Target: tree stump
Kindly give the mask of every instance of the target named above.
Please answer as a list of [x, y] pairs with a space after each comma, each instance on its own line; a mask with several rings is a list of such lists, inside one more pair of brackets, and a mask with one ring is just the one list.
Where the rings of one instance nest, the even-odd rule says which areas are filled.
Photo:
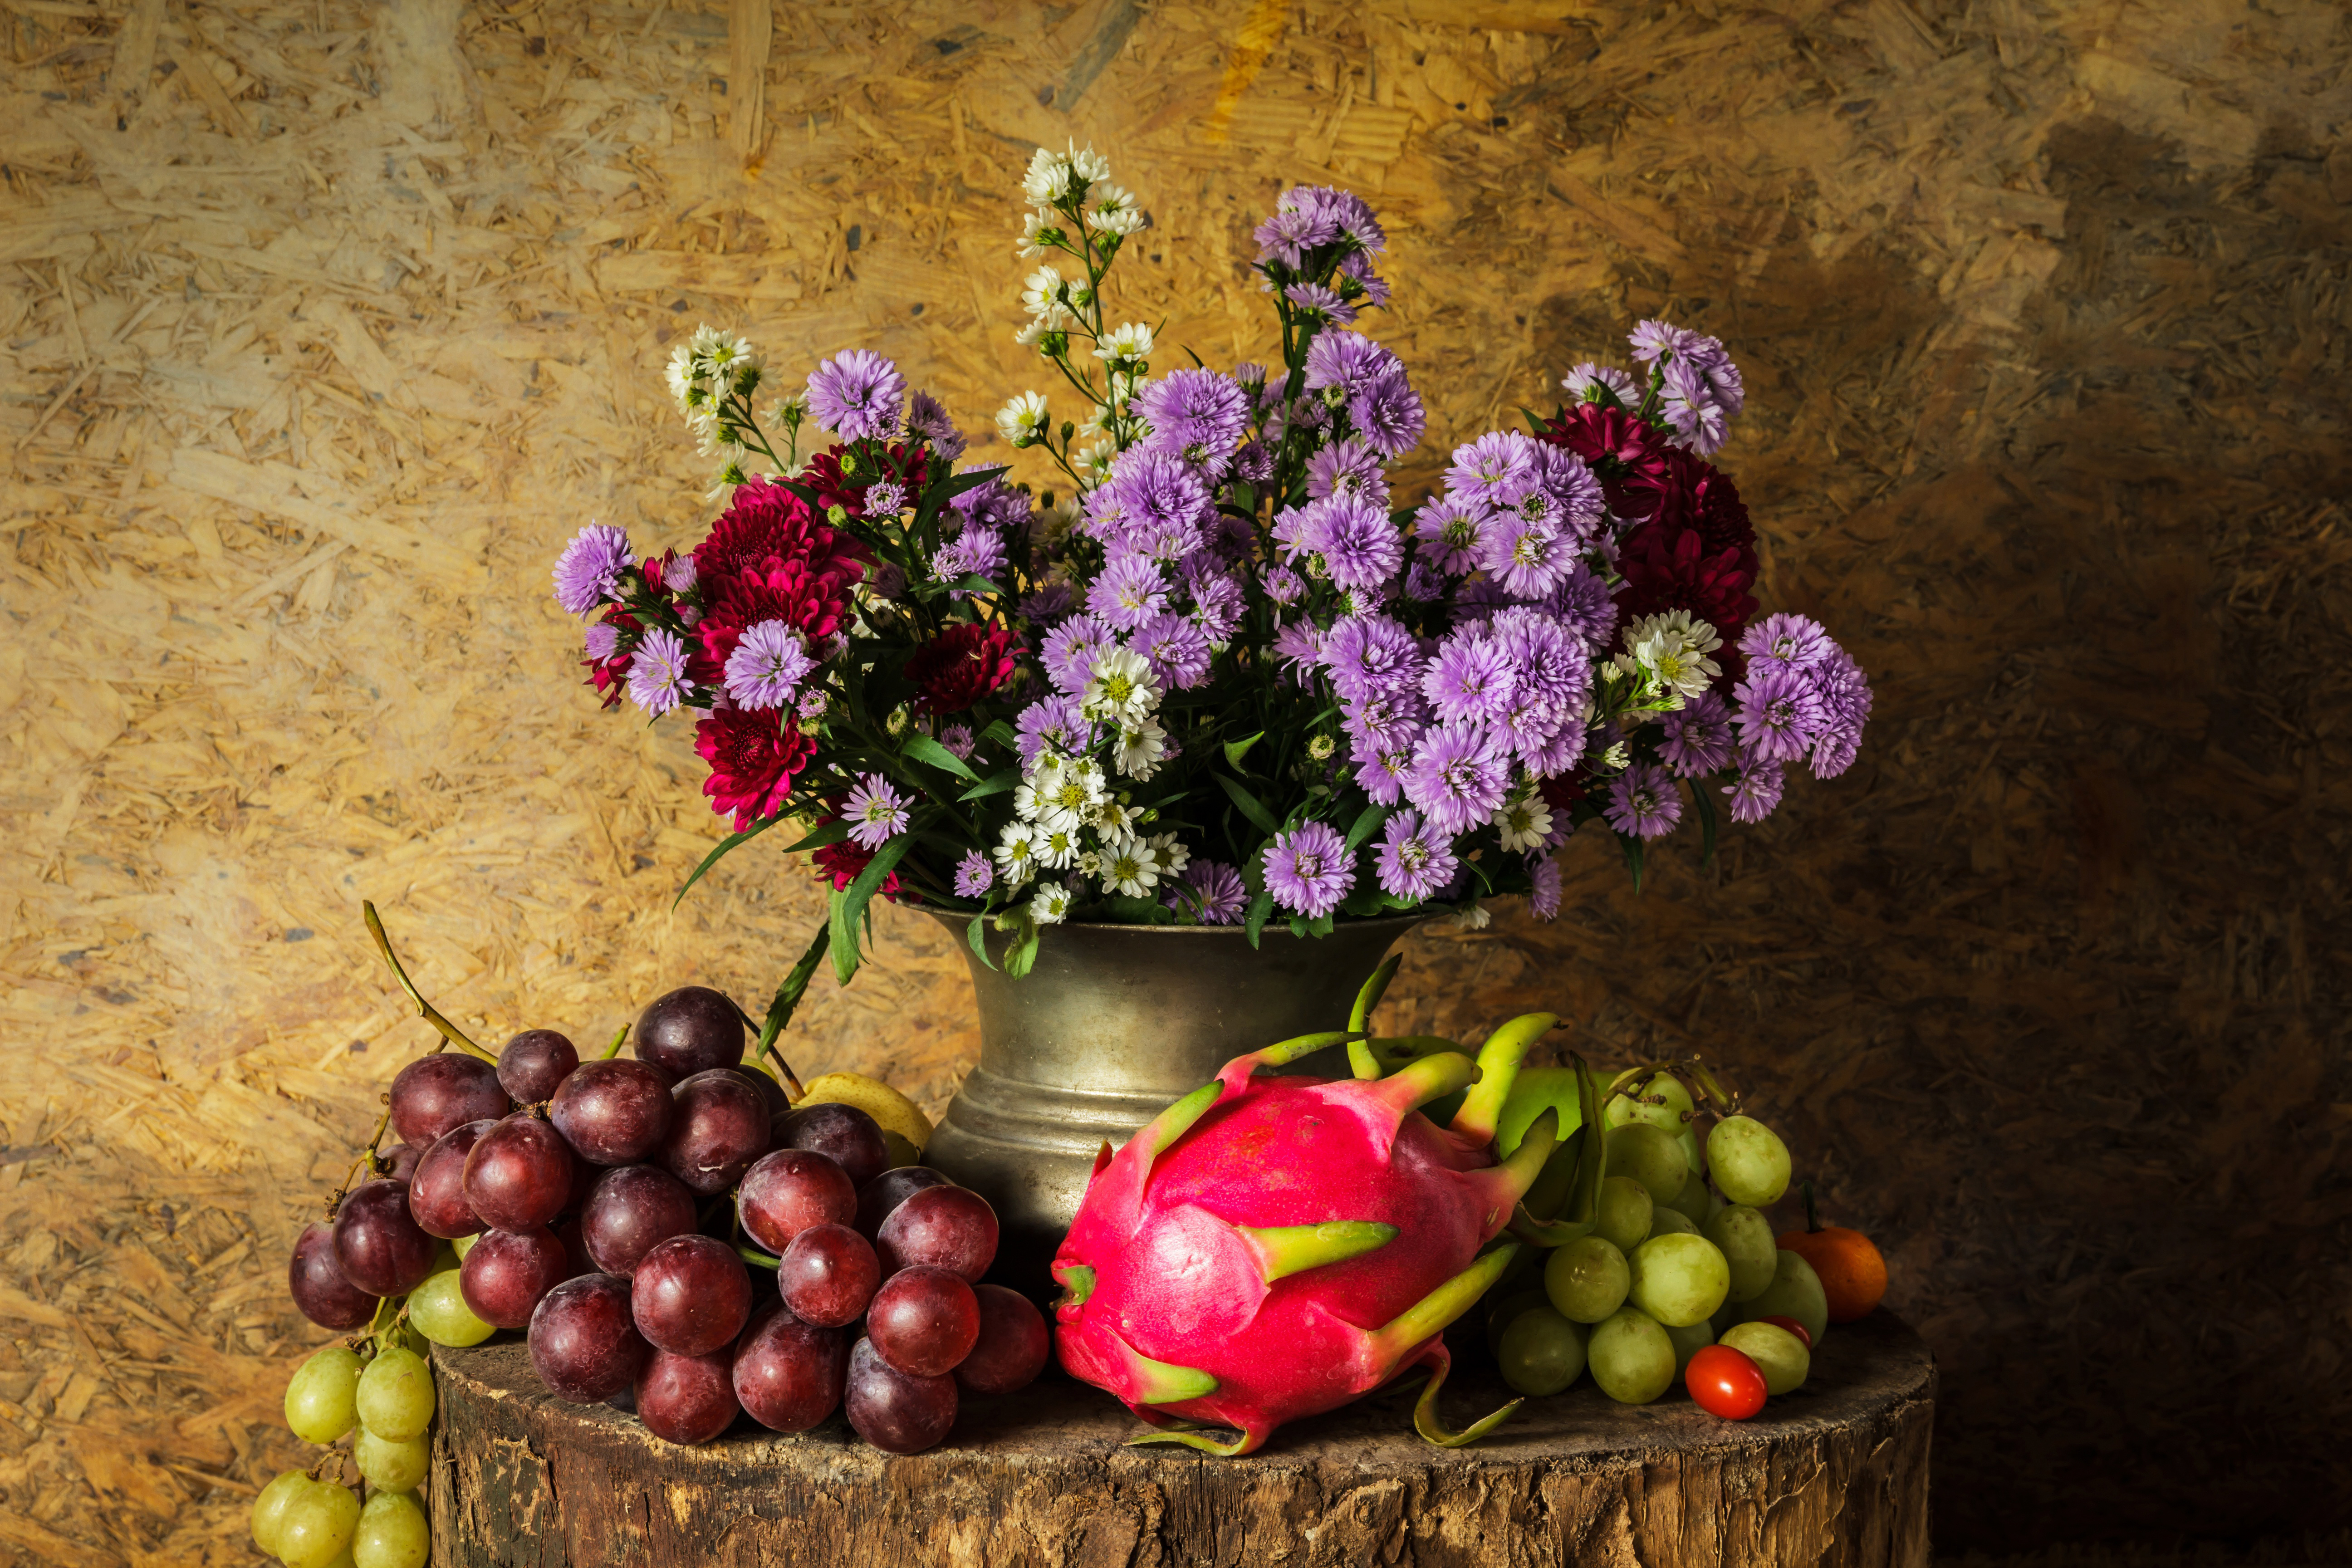
[[[1473, 1447], [1441, 1451], [1411, 1431], [1412, 1386], [1284, 1427], [1258, 1455], [1226, 1460], [1171, 1446], [1125, 1447], [1143, 1428], [1109, 1397], [1054, 1372], [1020, 1394], [968, 1402], [948, 1443], [916, 1457], [894, 1457], [860, 1443], [838, 1416], [804, 1436], [776, 1436], [742, 1420], [728, 1436], [698, 1448], [667, 1445], [617, 1409], [564, 1405], [541, 1388], [520, 1342], [436, 1352], [441, 1407], [431, 1500], [436, 1568], [669, 1568], [675, 1564], [916, 1568], [935, 1564], [1072, 1568], [1221, 1568], [1226, 1564], [1697, 1568], [1727, 1565], [1927, 1568], [1934, 1361], [1909, 1328], [1883, 1311], [1828, 1336], [1806, 1387], [1745, 1424], [1708, 1416], [1676, 1389], [1650, 1407], [1617, 1406], [1586, 1381], [1559, 1396], [1529, 1400], [1512, 1420]], [[1508, 1396], [1475, 1353], [1464, 1356], [1444, 1394], [1447, 1418], [1460, 1425]]]

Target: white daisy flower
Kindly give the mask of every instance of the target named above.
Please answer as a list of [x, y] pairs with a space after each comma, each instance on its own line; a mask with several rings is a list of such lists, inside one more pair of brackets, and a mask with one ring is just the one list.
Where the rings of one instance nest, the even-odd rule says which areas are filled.
[[995, 416], [1000, 432], [1010, 444], [1017, 448], [1034, 444], [1048, 425], [1049, 417], [1046, 400], [1044, 395], [1032, 391], [1015, 395]]
[[1110, 172], [1108, 161], [1089, 145], [1082, 149], [1071, 142], [1066, 159], [1068, 168], [1077, 178], [1091, 184], [1108, 181]]
[[1151, 328], [1141, 323], [1127, 322], [1118, 326], [1097, 341], [1094, 353], [1097, 357], [1112, 363], [1140, 362], [1149, 358], [1153, 345]]
[[1066, 869], [1074, 864], [1079, 856], [1078, 829], [1074, 826], [1041, 826], [1036, 840], [1036, 858], [1039, 865], [1049, 869]]
[[1060, 238], [1062, 230], [1053, 214], [1033, 209], [1024, 215], [1023, 229], [1015, 246], [1022, 259], [1032, 259], [1050, 254], [1055, 247], [1052, 242]]
[[1092, 824], [1107, 849], [1138, 837], [1139, 820], [1135, 811], [1124, 802], [1117, 799], [1106, 799], [1095, 808]]
[[1524, 852], [1541, 847], [1551, 833], [1553, 825], [1551, 809], [1539, 795], [1530, 792], [1520, 797], [1507, 800], [1492, 820], [1500, 835], [1502, 847], [1507, 851]]
[[1070, 168], [1065, 159], [1040, 147], [1034, 155], [1024, 179], [1022, 190], [1024, 198], [1033, 207], [1048, 208], [1062, 196], [1069, 181]]
[[1083, 693], [1084, 709], [1089, 715], [1108, 719], [1121, 724], [1140, 724], [1155, 708], [1161, 693], [1151, 684], [1150, 667], [1142, 656], [1128, 648], [1114, 647], [1097, 657]]
[[1131, 234], [1143, 226], [1144, 218], [1131, 193], [1116, 184], [1108, 184], [1089, 192], [1090, 196], [1099, 204], [1087, 213], [1086, 220], [1088, 226], [1101, 233], [1121, 236]]
[[1189, 849], [1179, 842], [1174, 833], [1155, 835], [1146, 841], [1157, 858], [1161, 874], [1171, 877], [1180, 875], [1189, 864], [1190, 857]]
[[1060, 923], [1066, 919], [1072, 900], [1071, 889], [1062, 884], [1047, 883], [1041, 886], [1028, 906], [1031, 918], [1040, 926]]
[[1090, 488], [1097, 487], [1108, 479], [1112, 466], [1118, 455], [1118, 449], [1114, 440], [1097, 440], [1084, 447], [1074, 459], [1074, 466], [1082, 480]]
[[1693, 617], [1687, 610], [1675, 610], [1638, 619], [1626, 629], [1623, 641], [1636, 662], [1654, 672], [1661, 685], [1686, 698], [1699, 695], [1722, 673], [1719, 664], [1706, 656], [1723, 646], [1710, 623]]
[[1455, 931], [1471, 931], [1486, 929], [1490, 922], [1491, 916], [1483, 905], [1474, 901], [1454, 911], [1453, 926]]
[[1146, 897], [1159, 880], [1160, 870], [1156, 854], [1149, 845], [1137, 840], [1106, 851], [1098, 872], [1106, 892], [1130, 897]]
[[1021, 298], [1024, 308], [1034, 317], [1063, 305], [1066, 284], [1055, 265], [1048, 263], [1036, 268], [1024, 281]]
[[1113, 753], [1114, 765], [1122, 775], [1139, 780], [1148, 780], [1157, 772], [1165, 755], [1166, 731], [1148, 716], [1137, 723], [1121, 723]]
[[1006, 826], [992, 855], [1007, 889], [1019, 887], [1034, 874], [1035, 863], [1035, 829], [1029, 823], [1016, 822]]

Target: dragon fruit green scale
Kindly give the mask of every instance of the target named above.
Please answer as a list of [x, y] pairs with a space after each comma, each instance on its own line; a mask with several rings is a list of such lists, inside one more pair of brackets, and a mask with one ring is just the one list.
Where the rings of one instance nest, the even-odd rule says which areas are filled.
[[[1390, 1075], [1335, 1080], [1258, 1074], [1318, 1047], [1349, 1039], [1360, 1075], [1380, 1070], [1360, 1031], [1307, 1037], [1235, 1059], [1212, 1083], [1175, 1102], [1112, 1156], [1107, 1146], [1052, 1269], [1066, 1292], [1056, 1306], [1058, 1355], [1070, 1373], [1113, 1394], [1160, 1430], [1138, 1441], [1176, 1441], [1221, 1455], [1253, 1452], [1282, 1422], [1339, 1407], [1416, 1366], [1431, 1370], [1415, 1424], [1433, 1442], [1465, 1443], [1504, 1418], [1510, 1405], [1458, 1435], [1438, 1426], [1433, 1397], [1450, 1363], [1441, 1334], [1510, 1264], [1516, 1246], [1489, 1250], [1553, 1147], [1552, 1125], [1539, 1122], [1507, 1162], [1490, 1161], [1492, 1124], [1527, 1045], [1556, 1020], [1538, 1014], [1499, 1030], [1477, 1062], [1450, 1048], [1418, 1057]], [[1438, 1128], [1418, 1108], [1475, 1083], [1450, 1127]], [[1197, 1424], [1234, 1427], [1241, 1436], [1224, 1443], [1189, 1429]]]

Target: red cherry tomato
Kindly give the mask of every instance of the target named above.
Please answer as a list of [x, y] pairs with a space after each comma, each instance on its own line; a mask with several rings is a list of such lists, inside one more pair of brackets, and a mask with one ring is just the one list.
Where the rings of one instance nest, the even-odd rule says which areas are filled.
[[1717, 1344], [1703, 1347], [1693, 1355], [1685, 1373], [1686, 1387], [1694, 1400], [1705, 1410], [1727, 1420], [1744, 1420], [1756, 1415], [1764, 1405], [1768, 1390], [1762, 1373], [1751, 1358], [1733, 1347]]
[[1812, 1338], [1802, 1323], [1793, 1318], [1777, 1315], [1756, 1320], [1778, 1326], [1796, 1337], [1810, 1352], [1812, 1348]]

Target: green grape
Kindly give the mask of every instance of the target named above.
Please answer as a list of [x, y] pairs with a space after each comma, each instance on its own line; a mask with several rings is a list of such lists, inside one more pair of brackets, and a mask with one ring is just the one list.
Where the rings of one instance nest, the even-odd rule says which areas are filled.
[[1585, 1367], [1587, 1331], [1547, 1306], [1519, 1312], [1502, 1336], [1497, 1358], [1505, 1382], [1518, 1394], [1549, 1396], [1566, 1389], [1580, 1376]]
[[458, 1271], [452, 1269], [432, 1274], [407, 1297], [409, 1318], [427, 1339], [436, 1343], [460, 1347], [477, 1345], [496, 1331], [494, 1326], [475, 1316], [461, 1294]]
[[1703, 1322], [1685, 1326], [1662, 1325], [1676, 1352], [1675, 1376], [1680, 1377], [1687, 1369], [1691, 1359], [1699, 1349], [1716, 1342], [1717, 1335], [1710, 1323]]
[[1517, 1315], [1530, 1308], [1548, 1305], [1548, 1299], [1540, 1287], [1512, 1291], [1495, 1300], [1489, 1305], [1485, 1337], [1489, 1354], [1498, 1356], [1502, 1335]]
[[1818, 1349], [1829, 1327], [1826, 1297], [1817, 1275], [1806, 1259], [1793, 1252], [1780, 1248], [1777, 1252], [1774, 1279], [1764, 1289], [1740, 1305], [1740, 1320], [1748, 1321], [1772, 1316], [1787, 1316], [1801, 1323]]
[[350, 1430], [356, 1418], [354, 1394], [365, 1364], [356, 1352], [339, 1344], [318, 1351], [299, 1367], [289, 1381], [283, 1402], [285, 1421], [297, 1436], [315, 1444], [331, 1444]]
[[1703, 1173], [1705, 1168], [1702, 1150], [1695, 1130], [1686, 1124], [1681, 1131], [1677, 1138], [1678, 1144], [1684, 1151], [1687, 1165], [1694, 1173]]
[[1621, 1250], [1629, 1252], [1651, 1233], [1654, 1201], [1641, 1184], [1627, 1176], [1609, 1176], [1601, 1182], [1598, 1204], [1598, 1233]]
[[1653, 1237], [1671, 1234], [1699, 1235], [1699, 1226], [1675, 1208], [1661, 1205], [1654, 1211], [1651, 1234]]
[[1727, 1297], [1726, 1301], [1709, 1320], [1709, 1326], [1717, 1339], [1728, 1328], [1741, 1321], [1742, 1305]]
[[1588, 1361], [1596, 1383], [1610, 1398], [1624, 1404], [1643, 1405], [1657, 1399], [1674, 1382], [1677, 1359], [1675, 1346], [1662, 1325], [1636, 1309], [1626, 1307], [1592, 1328], [1587, 1345]]
[[362, 1475], [371, 1487], [382, 1491], [411, 1491], [420, 1485], [429, 1472], [431, 1458], [431, 1439], [425, 1435], [400, 1441], [389, 1441], [363, 1429], [357, 1437], [353, 1453]]
[[1707, 1165], [1716, 1185], [1731, 1203], [1763, 1208], [1777, 1201], [1787, 1189], [1792, 1170], [1789, 1152], [1780, 1137], [1760, 1122], [1743, 1115], [1723, 1119], [1710, 1132], [1706, 1145]]
[[351, 1545], [355, 1568], [422, 1568], [429, 1554], [429, 1531], [425, 1515], [412, 1493], [405, 1492], [379, 1492], [370, 1499], [362, 1512]]
[[1731, 1279], [1729, 1299], [1737, 1303], [1753, 1298], [1771, 1284], [1777, 1266], [1777, 1246], [1768, 1220], [1752, 1206], [1735, 1205], [1718, 1209], [1704, 1222], [1701, 1234], [1722, 1252], [1729, 1265]]
[[285, 1510], [293, 1497], [310, 1483], [308, 1477], [300, 1470], [287, 1470], [279, 1474], [263, 1488], [254, 1503], [251, 1515], [252, 1536], [256, 1544], [270, 1556], [278, 1556], [278, 1537]]
[[1730, 1271], [1723, 1255], [1713, 1244], [1697, 1235], [1669, 1234], [1652, 1237], [1630, 1256], [1628, 1300], [1664, 1326], [1678, 1327], [1705, 1323], [1727, 1296]]
[[384, 1352], [371, 1363], [360, 1380], [357, 1395], [358, 1415], [365, 1428], [380, 1437], [395, 1441], [416, 1437], [426, 1430], [435, 1410], [435, 1394], [429, 1364], [414, 1352], [404, 1347]]
[[1553, 1251], [1545, 1267], [1545, 1289], [1554, 1308], [1570, 1321], [1586, 1323], [1598, 1322], [1616, 1311], [1625, 1300], [1631, 1276], [1624, 1254], [1602, 1237], [1588, 1236], [1570, 1242]]
[[[1645, 1122], [1658, 1127], [1671, 1135], [1679, 1133], [1685, 1128], [1694, 1110], [1694, 1100], [1683, 1084], [1673, 1074], [1662, 1070], [1611, 1098], [1603, 1109], [1603, 1124], [1612, 1130], [1630, 1123]], [[1664, 1103], [1649, 1103], [1654, 1099]]]
[[1742, 1322], [1725, 1331], [1719, 1342], [1746, 1353], [1764, 1374], [1768, 1394], [1784, 1394], [1802, 1386], [1810, 1372], [1810, 1353], [1801, 1340], [1779, 1325], [1759, 1322]]
[[352, 1549], [349, 1546], [328, 1564], [326, 1568], [357, 1568]]
[[1703, 1229], [1708, 1217], [1714, 1196], [1703, 1176], [1694, 1168], [1690, 1173], [1681, 1193], [1665, 1205], [1693, 1222], [1694, 1226]]
[[1683, 1154], [1671, 1135], [1652, 1124], [1636, 1122], [1611, 1131], [1607, 1137], [1607, 1173], [1630, 1176], [1640, 1184], [1656, 1204], [1665, 1204], [1678, 1195], [1693, 1174]]
[[450, 1244], [455, 1254], [461, 1263], [468, 1255], [475, 1245], [486, 1232], [479, 1232], [456, 1239]]
[[360, 1499], [347, 1488], [310, 1480], [284, 1505], [278, 1531], [278, 1554], [287, 1568], [332, 1568], [352, 1541], [361, 1511]]

